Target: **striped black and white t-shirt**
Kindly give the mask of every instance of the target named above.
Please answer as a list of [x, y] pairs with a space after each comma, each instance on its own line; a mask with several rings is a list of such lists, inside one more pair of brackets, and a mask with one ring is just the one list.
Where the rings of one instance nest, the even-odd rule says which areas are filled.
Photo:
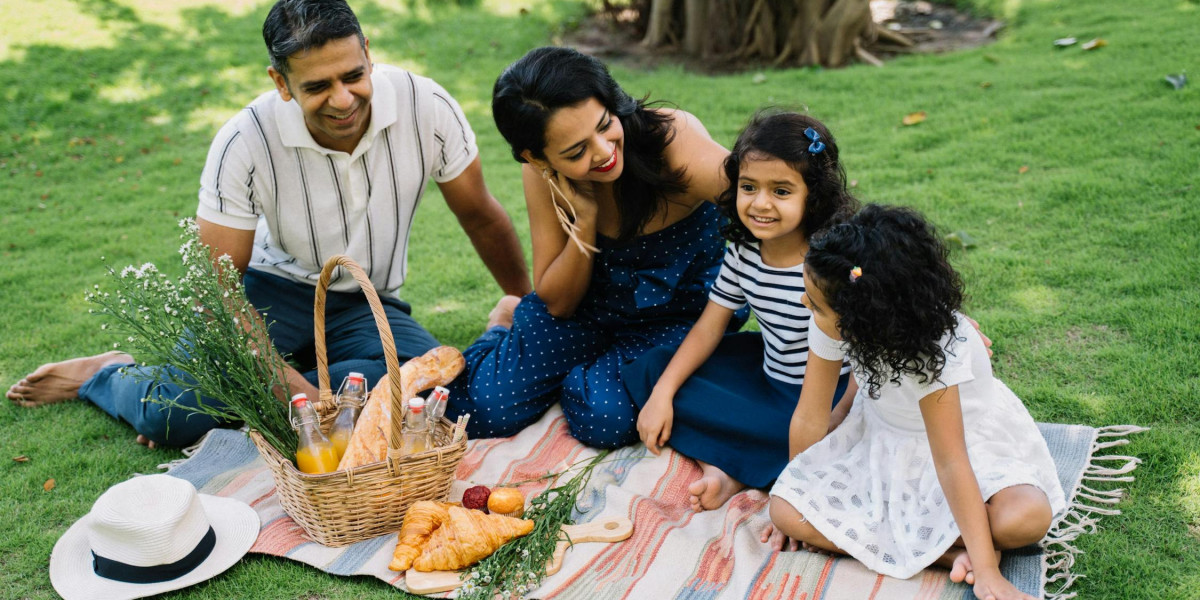
[[[808, 357], [808, 331], [811, 313], [801, 302], [800, 298], [805, 289], [801, 264], [783, 268], [769, 267], [763, 263], [758, 244], [731, 244], [727, 247], [722, 267], [710, 291], [709, 300], [734, 311], [748, 304], [754, 313], [764, 340], [764, 372], [770, 377], [790, 384], [802, 384]], [[848, 367], [844, 365], [842, 373], [848, 372]]]
[[[315, 286], [325, 260], [336, 254], [347, 254], [363, 267], [379, 292], [395, 294], [406, 277], [408, 237], [416, 208], [429, 181], [444, 182], [455, 179], [478, 155], [475, 137], [458, 103], [436, 82], [394, 67], [376, 64], [372, 74], [371, 118], [368, 130], [353, 153], [336, 152], [316, 144], [305, 125], [301, 109], [295, 101], [284, 102], [276, 90], [264, 93], [224, 125], [213, 140], [202, 176], [197, 215], [216, 224], [236, 229], [257, 231], [249, 267]], [[336, 276], [329, 289], [354, 292], [359, 287], [347, 272]]]

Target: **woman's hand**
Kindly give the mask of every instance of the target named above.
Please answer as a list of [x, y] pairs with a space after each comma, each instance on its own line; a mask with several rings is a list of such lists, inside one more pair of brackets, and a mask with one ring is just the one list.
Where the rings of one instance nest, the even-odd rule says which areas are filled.
[[660, 393], [656, 388], [638, 416], [637, 427], [641, 440], [653, 454], [659, 455], [662, 447], [669, 440], [673, 421], [673, 394]]
[[575, 182], [559, 173], [550, 169], [547, 181], [557, 189], [552, 195], [554, 202], [578, 225], [581, 220], [590, 223], [595, 220], [598, 209], [596, 198], [595, 183], [588, 181]]
[[975, 581], [973, 589], [975, 596], [980, 600], [1036, 600], [1033, 596], [1024, 593], [1019, 590], [1001, 574], [998, 570], [992, 569], [985, 572], [975, 572]]

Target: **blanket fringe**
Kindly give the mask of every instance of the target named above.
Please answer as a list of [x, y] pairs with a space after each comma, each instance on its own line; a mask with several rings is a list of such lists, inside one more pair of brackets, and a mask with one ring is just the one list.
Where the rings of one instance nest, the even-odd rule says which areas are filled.
[[[187, 447], [180, 449], [184, 457], [176, 459], [157, 465], [157, 469], [169, 471], [182, 464], [192, 457], [195, 453], [199, 451], [210, 437], [211, 431], [209, 431], [193, 444]], [[244, 426], [241, 430], [247, 430]]]
[[1064, 516], [1054, 523], [1041, 545], [1043, 549], [1042, 563], [1046, 577], [1043, 588], [1046, 600], [1068, 600], [1077, 597], [1077, 593], [1069, 591], [1075, 582], [1084, 576], [1070, 572], [1080, 551], [1073, 542], [1081, 535], [1095, 533], [1100, 517], [1121, 514], [1115, 506], [1126, 495], [1123, 488], [1101, 490], [1083, 482], [1130, 482], [1135, 479], [1131, 474], [1141, 462], [1137, 457], [1126, 455], [1095, 456], [1097, 452], [1129, 444], [1128, 435], [1149, 431], [1148, 428], [1131, 425], [1119, 425], [1099, 428], [1091, 445], [1091, 459], [1069, 497], [1074, 499]]

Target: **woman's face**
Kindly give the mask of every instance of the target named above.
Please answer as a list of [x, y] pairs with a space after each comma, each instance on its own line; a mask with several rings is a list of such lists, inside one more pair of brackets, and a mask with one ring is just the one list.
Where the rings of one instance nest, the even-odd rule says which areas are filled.
[[591, 98], [580, 103], [558, 109], [549, 118], [545, 131], [546, 146], [544, 150], [545, 160], [536, 160], [527, 152], [526, 159], [540, 167], [546, 166], [572, 180], [602, 182], [612, 182], [617, 180], [623, 171], [623, 151], [624, 132], [620, 120], [597, 99]]

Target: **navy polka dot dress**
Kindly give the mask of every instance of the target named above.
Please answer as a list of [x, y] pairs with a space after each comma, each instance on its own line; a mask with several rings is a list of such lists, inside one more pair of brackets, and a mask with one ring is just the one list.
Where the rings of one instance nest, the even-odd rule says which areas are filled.
[[[719, 234], [720, 214], [714, 205], [705, 203], [684, 219], [664, 229], [621, 244], [598, 235], [592, 278], [587, 294], [571, 318], [554, 318], [535, 292], [525, 296], [515, 310], [513, 328], [493, 327], [463, 352], [468, 365], [452, 384], [447, 416], [472, 413], [467, 432], [473, 437], [509, 437], [539, 419], [555, 402], [560, 402], [572, 435], [585, 444], [603, 449], [636, 443], [636, 407], [621, 380], [620, 368], [655, 346], [680, 343], [707, 303], [707, 291], [720, 269], [725, 243]], [[744, 323], [744, 317], [735, 321], [734, 328]]]

